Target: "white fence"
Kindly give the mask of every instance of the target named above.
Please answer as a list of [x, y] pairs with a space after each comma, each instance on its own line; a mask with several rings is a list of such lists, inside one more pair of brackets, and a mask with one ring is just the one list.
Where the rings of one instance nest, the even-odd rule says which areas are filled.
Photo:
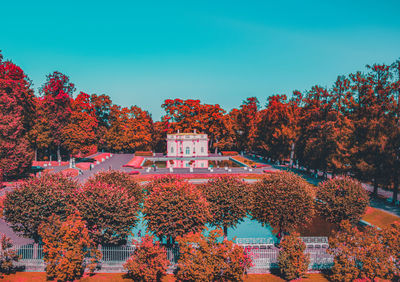
[[[250, 273], [268, 273], [271, 268], [277, 268], [279, 249], [275, 247], [272, 239], [258, 238], [238, 238], [236, 243], [244, 248], [245, 252], [252, 258], [252, 267], [247, 271]], [[329, 268], [333, 265], [333, 259], [332, 255], [327, 254], [328, 242], [327, 237], [304, 237], [303, 239], [307, 247], [305, 253], [310, 254], [310, 261], [309, 270], [319, 270]], [[102, 257], [100, 265], [103, 272], [119, 272], [123, 271], [123, 265], [128, 258], [134, 253], [135, 245], [127, 245], [129, 246], [109, 247], [99, 247]], [[30, 245], [16, 246], [12, 247], [20, 254], [21, 259], [18, 265], [24, 267], [26, 271], [44, 271], [43, 252], [42, 246], [35, 244], [28, 244]], [[168, 260], [171, 262], [170, 273], [174, 269], [179, 258], [179, 250], [177, 246], [172, 248], [166, 248]]]

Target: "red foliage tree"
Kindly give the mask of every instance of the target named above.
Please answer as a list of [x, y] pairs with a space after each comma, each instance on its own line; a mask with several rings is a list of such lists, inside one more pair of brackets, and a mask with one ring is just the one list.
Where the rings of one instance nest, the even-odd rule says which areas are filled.
[[166, 238], [168, 244], [172, 243], [179, 236], [191, 232], [197, 232], [203, 229], [209, 218], [209, 211], [207, 202], [200, 190], [190, 183], [182, 181], [176, 181], [176, 182], [160, 184], [153, 188], [152, 192], [145, 201], [143, 211], [145, 220], [150, 231], [154, 232], [155, 235], [161, 239]]
[[210, 223], [214, 226], [223, 228], [225, 239], [227, 236], [227, 229], [230, 227], [234, 227], [243, 220], [247, 213], [248, 204], [247, 201], [247, 196], [249, 192], [248, 185], [240, 179], [236, 177], [224, 176], [209, 180], [209, 182], [201, 186], [205, 196], [210, 205], [209, 207], [211, 215], [211, 219]]
[[0, 52], [0, 172], [5, 179], [15, 178], [27, 172], [30, 168], [32, 162], [33, 154], [28, 141], [27, 136], [28, 131], [32, 125], [34, 109], [34, 97], [30, 81], [21, 68], [9, 61], [4, 61]]
[[365, 212], [367, 207], [369, 204], [369, 198], [367, 193], [360, 183], [356, 180], [349, 177], [341, 177], [328, 180], [319, 184], [318, 188], [317, 197], [318, 198], [317, 205], [319, 211], [328, 221], [339, 224], [343, 220], [348, 220], [353, 223], [357, 223], [361, 218]]
[[251, 265], [251, 259], [245, 253], [242, 247], [236, 245], [231, 241], [227, 240], [219, 241], [222, 234], [221, 230], [214, 230], [207, 236], [201, 233], [190, 233], [177, 239], [180, 247], [179, 251], [180, 255], [177, 267], [176, 276], [179, 281], [243, 281], [244, 275], [246, 271]]
[[4, 219], [10, 224], [14, 231], [21, 232], [24, 236], [32, 238], [38, 243], [40, 238], [38, 231], [39, 225], [52, 214], [58, 215], [63, 220], [69, 215], [74, 208], [74, 203], [73, 198], [76, 192], [77, 187], [77, 183], [69, 178], [59, 174], [44, 174], [39, 178], [30, 178], [25, 181], [18, 187], [6, 195], [4, 202], [4, 209], [3, 211]]
[[75, 100], [71, 100], [71, 114], [69, 123], [64, 126], [61, 130], [63, 145], [66, 149], [74, 155], [86, 155], [96, 143], [96, 134], [95, 130], [98, 125], [95, 113], [93, 106], [90, 102], [90, 97], [88, 94], [81, 92], [76, 98]]
[[287, 97], [284, 95], [269, 96], [266, 109], [260, 112], [260, 122], [258, 126], [258, 132], [259, 146], [264, 153], [270, 158], [275, 161], [282, 161], [290, 156], [290, 154], [294, 149], [297, 138], [299, 128], [298, 127], [298, 123], [299, 109], [297, 105], [294, 101], [287, 101]]
[[334, 255], [334, 265], [331, 270], [330, 280], [335, 281], [353, 281], [356, 279], [367, 279], [373, 281], [380, 279], [392, 279], [399, 274], [399, 269], [396, 265], [396, 261], [393, 255], [393, 250], [390, 249], [390, 245], [386, 244], [381, 232], [376, 229], [368, 226], [364, 231], [360, 231], [357, 227], [353, 226], [347, 221], [343, 221], [340, 229], [330, 241], [330, 247], [327, 251]]
[[122, 108], [113, 104], [110, 111], [110, 125], [105, 134], [103, 139], [104, 143], [103, 146], [109, 150], [114, 151], [120, 151], [133, 152], [137, 150], [147, 150], [151, 149], [152, 145], [153, 121], [149, 113], [136, 106], [129, 108]]
[[167, 258], [167, 254], [165, 249], [158, 242], [154, 243], [154, 239], [153, 236], [146, 235], [146, 236], [142, 238], [142, 242], [136, 246], [134, 254], [128, 259], [124, 265], [124, 267], [127, 271], [127, 276], [135, 281], [160, 281], [162, 277], [166, 275], [166, 271], [170, 263]]
[[87, 226], [96, 243], [104, 245], [118, 245], [125, 244], [128, 236], [132, 228], [136, 225], [139, 209], [139, 200], [136, 198], [128, 187], [123, 187], [98, 181], [89, 181], [76, 193], [76, 205], [81, 214], [82, 218], [87, 222]]
[[289, 172], [273, 173], [256, 183], [253, 188], [252, 197], [251, 213], [254, 218], [263, 224], [268, 224], [282, 232], [291, 232], [300, 226], [304, 226], [310, 222], [314, 214], [314, 193], [309, 183], [299, 176]]
[[63, 142], [62, 134], [63, 130], [70, 122], [71, 110], [71, 105], [72, 95], [75, 90], [74, 84], [70, 82], [69, 77], [59, 72], [55, 71], [47, 76], [47, 82], [40, 88], [40, 92], [42, 95], [44, 116], [47, 120], [47, 123], [49, 127], [50, 137], [53, 145], [57, 150], [57, 159], [61, 161], [61, 156], [60, 149]]

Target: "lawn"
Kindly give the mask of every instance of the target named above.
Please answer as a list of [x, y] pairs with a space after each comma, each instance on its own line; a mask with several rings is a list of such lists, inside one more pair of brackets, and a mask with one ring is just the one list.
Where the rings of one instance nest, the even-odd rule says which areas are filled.
[[[9, 275], [5, 277], [2, 281], [7, 282], [23, 282], [34, 281], [38, 282], [42, 281], [46, 281], [46, 277], [45, 273], [41, 272], [20, 272], [18, 273]], [[116, 282], [123, 281], [134, 281], [129, 279], [124, 279], [122, 273], [100, 273], [90, 277], [86, 276], [79, 281], [89, 282], [104, 281]], [[273, 274], [250, 274], [243, 280], [248, 282], [265, 281], [277, 282], [286, 281]], [[303, 281], [329, 281], [321, 274], [314, 273], [312, 274], [308, 274], [308, 278], [300, 280]], [[171, 282], [175, 281], [174, 277], [173, 275], [169, 275], [162, 280], [165, 282]]]
[[392, 214], [382, 210], [376, 208], [370, 207], [368, 207], [366, 212], [362, 219], [367, 222], [373, 225], [378, 227], [383, 228], [387, 226], [396, 221], [400, 221], [400, 217], [398, 217]]

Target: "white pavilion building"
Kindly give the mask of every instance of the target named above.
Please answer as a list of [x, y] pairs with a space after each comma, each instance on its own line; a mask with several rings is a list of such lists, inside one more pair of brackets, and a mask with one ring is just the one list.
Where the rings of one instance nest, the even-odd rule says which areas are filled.
[[167, 157], [204, 157], [208, 156], [208, 138], [207, 134], [198, 133], [197, 134], [195, 130], [193, 133], [178, 133], [174, 134], [167, 134]]

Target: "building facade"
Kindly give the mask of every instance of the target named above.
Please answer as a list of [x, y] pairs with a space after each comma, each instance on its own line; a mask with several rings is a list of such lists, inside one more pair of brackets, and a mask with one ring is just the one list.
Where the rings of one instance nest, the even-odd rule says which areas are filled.
[[207, 134], [200, 134], [195, 132], [193, 133], [185, 133], [167, 134], [167, 157], [201, 157], [208, 156], [208, 138]]

